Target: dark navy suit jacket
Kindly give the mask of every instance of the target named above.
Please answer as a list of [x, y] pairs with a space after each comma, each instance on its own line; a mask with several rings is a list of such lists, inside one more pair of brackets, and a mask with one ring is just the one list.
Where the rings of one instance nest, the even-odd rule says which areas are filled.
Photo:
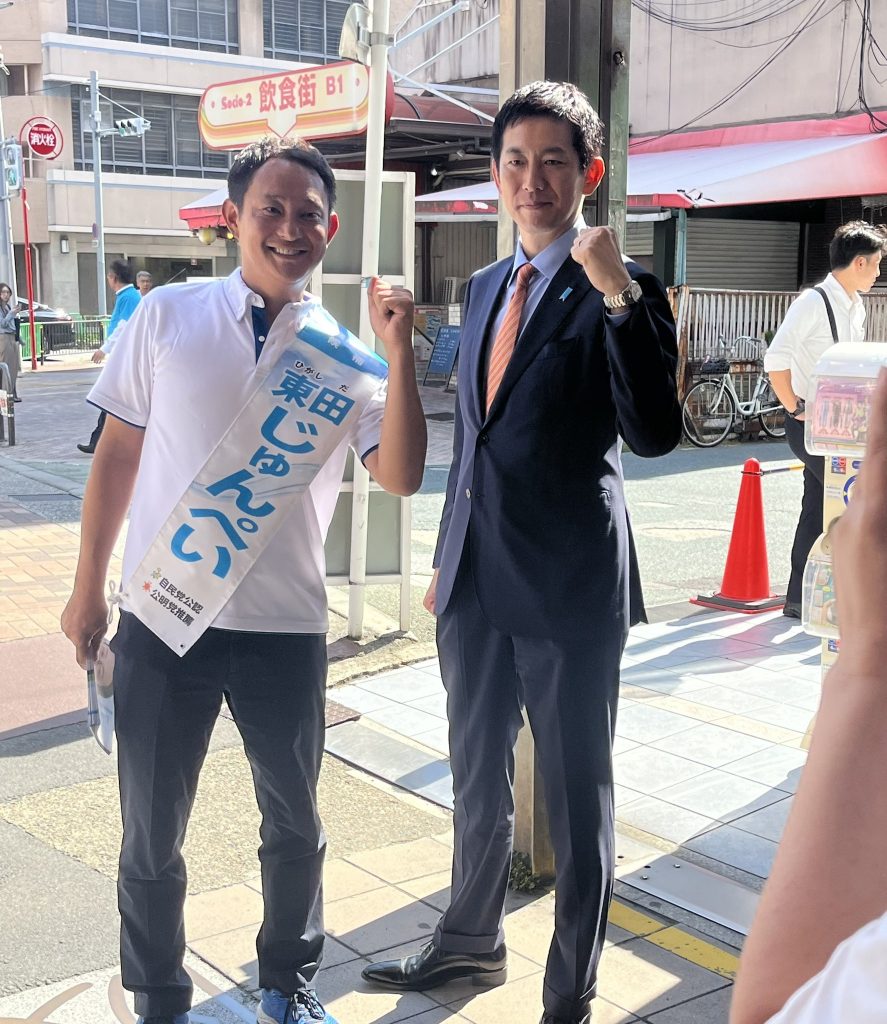
[[464, 304], [452, 464], [434, 563], [440, 570], [436, 592], [436, 614], [445, 612], [463, 555], [469, 557], [480, 607], [494, 627], [511, 635], [550, 638], [582, 631], [590, 637], [621, 630], [645, 617], [638, 570], [624, 495], [619, 436], [640, 456], [665, 455], [679, 443], [681, 424], [675, 377], [677, 354], [674, 321], [661, 283], [634, 262], [626, 267], [645, 295], [620, 322], [606, 316], [601, 294], [592, 287], [582, 267], [570, 257], [564, 262], [522, 332], [488, 416], [483, 411], [485, 348], [492, 321], [500, 305], [513, 263], [511, 257], [478, 271], [470, 280]]

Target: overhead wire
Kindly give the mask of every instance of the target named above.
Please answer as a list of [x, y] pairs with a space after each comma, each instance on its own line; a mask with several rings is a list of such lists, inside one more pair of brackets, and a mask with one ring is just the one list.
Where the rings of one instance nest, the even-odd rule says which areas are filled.
[[[793, 33], [784, 40], [758, 67], [720, 99], [681, 125], [656, 135], [631, 141], [628, 147], [635, 149], [657, 140], [685, 130], [723, 106], [754, 81], [801, 37], [812, 24], [819, 20], [816, 16], [822, 12], [830, 0], [820, 0], [817, 4], [799, 24]], [[870, 0], [863, 0], [867, 5]], [[835, 10], [835, 5], [830, 9]]]

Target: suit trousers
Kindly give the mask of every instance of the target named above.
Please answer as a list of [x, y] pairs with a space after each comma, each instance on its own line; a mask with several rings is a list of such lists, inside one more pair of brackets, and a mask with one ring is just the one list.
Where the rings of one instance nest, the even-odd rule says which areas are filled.
[[785, 602], [800, 605], [802, 597], [802, 585], [805, 566], [811, 548], [823, 530], [823, 510], [825, 461], [823, 457], [809, 454], [806, 450], [804, 442], [804, 423], [786, 416], [786, 439], [793, 454], [804, 463], [802, 507], [795, 534], [791, 554], [791, 572]]
[[186, 870], [181, 851], [200, 772], [224, 697], [242, 737], [262, 817], [260, 855], [265, 917], [256, 940], [260, 986], [292, 994], [316, 974], [323, 946], [322, 871], [326, 843], [317, 810], [316, 788], [323, 750], [327, 638], [321, 634], [279, 634], [208, 630], [184, 657], [179, 658], [132, 614], [124, 613], [112, 645], [115, 656], [114, 691], [123, 838], [118, 877], [123, 985], [135, 994], [135, 1012], [146, 1017], [182, 1014], [191, 1006], [192, 984], [184, 969]]
[[555, 928], [546, 966], [543, 1001], [546, 1011], [565, 1019], [583, 1016], [595, 994], [597, 967], [602, 950], [613, 883], [614, 857], [614, 819], [612, 777], [612, 748], [619, 687], [619, 665], [628, 630], [602, 620], [595, 634], [553, 639], [525, 638], [500, 632], [487, 621], [479, 605], [467, 556], [462, 562], [450, 602], [438, 619], [437, 637], [442, 675], [447, 694], [451, 764], [455, 793], [454, 822], [455, 836], [451, 902], [436, 928], [435, 943], [444, 951], [485, 954], [501, 944], [514, 826], [514, 746], [526, 706], [542, 774], [556, 864]]

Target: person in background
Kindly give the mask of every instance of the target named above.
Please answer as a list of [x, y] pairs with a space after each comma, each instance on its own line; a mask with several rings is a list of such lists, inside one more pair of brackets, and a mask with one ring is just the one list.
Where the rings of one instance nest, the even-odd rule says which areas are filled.
[[887, 631], [884, 624], [887, 605], [887, 371], [882, 369], [872, 405], [867, 452], [847, 510], [830, 532], [841, 639], [840, 657], [826, 676], [810, 752], [779, 849], [741, 958], [729, 1024], [883, 1024], [887, 1019], [887, 796], [884, 785], [887, 744]]
[[9, 285], [5, 283], [0, 283], [0, 363], [6, 363], [9, 370], [10, 380], [9, 394], [17, 402], [21, 401], [17, 394], [17, 379], [20, 367], [20, 361], [21, 355], [19, 341], [18, 324], [18, 315], [21, 309], [19, 304], [13, 302], [12, 291]]
[[[133, 273], [129, 264], [122, 260], [116, 260], [111, 263], [106, 276], [109, 287], [115, 291], [115, 304], [108, 326], [106, 339], [102, 347], [93, 354], [92, 361], [97, 364], [102, 362], [111, 352], [118, 341], [124, 325], [133, 314], [143, 294], [133, 286]], [[77, 449], [86, 454], [93, 454], [103, 431], [106, 420], [106, 412], [102, 410], [88, 442], [84, 444], [78, 442]]]
[[882, 255], [887, 247], [887, 236], [882, 228], [854, 220], [838, 228], [829, 247], [831, 273], [815, 287], [802, 292], [791, 305], [765, 356], [764, 366], [776, 395], [786, 410], [786, 438], [794, 455], [804, 463], [802, 504], [791, 553], [791, 571], [784, 609], [785, 616], [799, 619], [801, 615], [801, 592], [804, 569], [811, 547], [822, 531], [824, 457], [807, 453], [804, 441], [805, 404], [809, 397], [810, 376], [819, 358], [835, 342], [861, 342], [864, 338], [865, 309], [859, 294], [868, 292], [879, 276]]
[[140, 270], [136, 276], [136, 287], [143, 298], [153, 287], [153, 279], [151, 273], [145, 270]]

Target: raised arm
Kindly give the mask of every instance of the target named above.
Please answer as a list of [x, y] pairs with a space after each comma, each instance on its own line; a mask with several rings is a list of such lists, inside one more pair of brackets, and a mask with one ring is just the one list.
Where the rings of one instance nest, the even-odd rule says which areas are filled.
[[[664, 289], [653, 275], [644, 274], [637, 277], [643, 296], [623, 314], [605, 314], [606, 340], [612, 387], [620, 434], [636, 454], [647, 457], [667, 454], [680, 442], [681, 416], [676, 387], [677, 350], [674, 322]], [[606, 296], [616, 295], [630, 283], [631, 278], [621, 254], [615, 232], [609, 226], [583, 229], [574, 242], [571, 255], [583, 268], [592, 286]]]
[[427, 428], [417, 388], [412, 336], [414, 307], [412, 295], [406, 289], [395, 288], [377, 278], [372, 281], [369, 291], [370, 317], [374, 332], [384, 343], [389, 369], [387, 398], [383, 417], [379, 447], [365, 458], [367, 469], [385, 490], [401, 496], [409, 496], [419, 489], [422, 481], [427, 444]]

